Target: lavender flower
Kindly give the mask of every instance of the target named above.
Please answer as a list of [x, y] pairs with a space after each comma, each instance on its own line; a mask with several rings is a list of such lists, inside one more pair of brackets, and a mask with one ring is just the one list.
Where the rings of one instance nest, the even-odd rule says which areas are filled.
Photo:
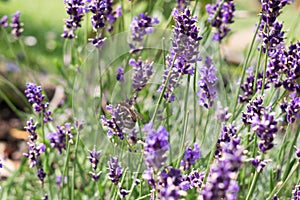
[[183, 190], [185, 190], [185, 191], [190, 189], [197, 188], [197, 189], [201, 188], [204, 179], [205, 173], [205, 172], [198, 173], [200, 172], [196, 171], [193, 170], [192, 172], [185, 177], [183, 179], [183, 183], [181, 185]]
[[92, 176], [92, 179], [95, 181], [99, 180], [100, 177], [102, 172], [101, 171], [97, 173], [97, 169], [100, 157], [100, 151], [98, 151], [96, 150], [96, 146], [95, 144], [93, 150], [89, 151], [89, 156], [88, 158], [90, 162], [92, 165], [92, 170], [93, 171], [89, 172]]
[[45, 102], [45, 97], [42, 93], [42, 89], [41, 86], [37, 86], [36, 84], [32, 83], [26, 83], [26, 87], [25, 94], [27, 98], [29, 103], [31, 103], [35, 112], [43, 113], [44, 121], [46, 123], [50, 121], [52, 121], [51, 112], [52, 111], [48, 110], [49, 102]]
[[143, 41], [146, 34], [151, 34], [153, 31], [153, 27], [154, 25], [159, 23], [159, 20], [156, 18], [152, 18], [143, 13], [142, 13], [138, 16], [134, 16], [134, 17], [130, 25], [131, 35], [131, 40], [132, 40], [129, 45], [131, 49], [140, 49]]
[[188, 0], [177, 0], [177, 9], [181, 11], [184, 11], [190, 3], [190, 1]]
[[[120, 5], [116, 8], [115, 12], [112, 7], [113, 0], [93, 0], [90, 4], [88, 8], [88, 10], [92, 13], [91, 20], [92, 25], [95, 32], [99, 32], [105, 28], [110, 32], [114, 29], [112, 25], [121, 14], [122, 14]], [[94, 46], [98, 48], [102, 46], [106, 38], [104, 38], [99, 35], [96, 35], [98, 36], [94, 39], [96, 40], [90, 39], [94, 45]], [[107, 24], [110, 24], [110, 26], [106, 27]]]
[[159, 199], [165, 200], [172, 199], [179, 199], [181, 195], [182, 196], [186, 196], [186, 192], [182, 189], [183, 177], [181, 174], [180, 170], [170, 167], [169, 169], [165, 170], [162, 171], [160, 175], [158, 185], [157, 183], [157, 188], [159, 195]]
[[264, 152], [270, 149], [274, 146], [273, 141], [278, 129], [276, 126], [277, 125], [277, 121], [274, 119], [274, 115], [266, 112], [264, 112], [262, 116], [255, 115], [251, 122], [253, 130], [255, 131], [257, 135], [261, 140], [258, 144], [259, 149], [263, 152]]
[[288, 103], [285, 99], [285, 103], [281, 104], [281, 107], [282, 111], [286, 113], [286, 116], [288, 123], [293, 123], [296, 119], [300, 117], [300, 112], [299, 114], [300, 108], [300, 98], [298, 97], [296, 92], [295, 92], [290, 95], [290, 100]]
[[0, 160], [0, 168], [3, 168], [3, 165], [1, 159]]
[[[243, 95], [239, 95], [239, 97], [238, 99], [240, 103], [247, 102], [249, 102], [252, 98], [253, 96], [257, 91], [262, 89], [263, 85], [263, 73], [259, 72], [257, 77], [256, 84], [256, 88], [254, 88], [255, 76], [251, 71], [248, 75], [248, 76], [245, 81], [241, 86], [241, 88], [244, 93]], [[268, 89], [269, 87], [268, 80], [264, 85], [264, 89]]]
[[119, 67], [118, 70], [118, 72], [116, 76], [117, 81], [124, 82], [124, 69], [121, 67]]
[[232, 0], [227, 0], [222, 3], [222, 2], [223, 1], [219, 0], [214, 5], [210, 4], [206, 5], [206, 9], [209, 15], [208, 20], [209, 24], [210, 22], [212, 26], [213, 27], [217, 29], [215, 35], [214, 33], [213, 39], [216, 41], [220, 41], [229, 33], [230, 29], [229, 27], [228, 29], [228, 24], [230, 24], [234, 22], [233, 20], [235, 8], [234, 1]]
[[182, 75], [187, 74], [193, 75], [194, 69], [191, 65], [202, 59], [199, 55], [200, 51], [198, 49], [202, 38], [199, 34], [199, 30], [197, 26], [196, 27], [197, 17], [191, 16], [191, 11], [187, 8], [183, 13], [179, 13], [176, 8], [173, 12], [173, 16], [175, 20], [176, 24], [173, 31], [173, 38], [172, 45], [170, 49], [170, 54], [168, 54], [166, 58], [168, 67], [165, 71], [163, 77], [162, 85], [158, 90], [158, 92], [162, 92], [165, 87], [166, 89], [164, 94], [164, 98], [170, 102], [174, 101], [175, 97], [173, 93], [175, 89], [179, 85]]
[[262, 97], [260, 96], [258, 97], [257, 97], [251, 102], [247, 105], [247, 109], [245, 113], [244, 111], [242, 114], [242, 121], [246, 124], [252, 124], [252, 119], [256, 116], [260, 117], [263, 113], [265, 109], [266, 108], [262, 105], [263, 101]]
[[111, 157], [109, 163], [108, 161], [109, 171], [109, 175], [108, 173], [109, 178], [114, 185], [115, 183], [115, 185], [119, 183], [120, 178], [121, 178], [123, 173], [123, 169], [120, 166], [118, 162], [118, 158], [116, 157]]
[[167, 159], [166, 154], [169, 149], [169, 147], [168, 138], [169, 134], [163, 126], [161, 126], [156, 130], [153, 129], [151, 123], [148, 124], [143, 127], [143, 131], [147, 133], [147, 135], [144, 148], [144, 156], [145, 162], [148, 168], [151, 168], [158, 169], [162, 167]]
[[299, 164], [300, 162], [300, 149], [296, 147], [295, 146], [296, 150], [296, 156], [298, 160]]
[[207, 182], [201, 195], [204, 200], [209, 199], [236, 199], [239, 188], [237, 182], [232, 178], [237, 176], [238, 170], [242, 163], [242, 150], [239, 145], [240, 141], [237, 137], [237, 139], [233, 139], [229, 142], [222, 144], [223, 153], [222, 151], [223, 156], [220, 160], [212, 165], [210, 173], [208, 177]]
[[45, 144], [38, 144], [37, 141], [36, 142], [38, 136], [36, 132], [36, 124], [34, 123], [32, 118], [30, 118], [27, 122], [25, 128], [25, 129], [29, 134], [29, 140], [27, 143], [29, 147], [29, 152], [27, 153], [22, 154], [30, 160], [30, 168], [41, 165], [40, 156], [41, 154], [45, 152], [46, 146]]
[[293, 190], [292, 193], [293, 193], [293, 197], [292, 200], [299, 200], [300, 198], [300, 184], [298, 185], [296, 185]]
[[208, 108], [212, 106], [215, 98], [216, 98], [216, 88], [215, 84], [217, 80], [217, 78], [215, 74], [216, 73], [216, 69], [213, 64], [213, 62], [211, 58], [207, 56], [205, 60], [204, 67], [201, 68], [200, 71], [201, 78], [198, 83], [200, 89], [197, 94], [199, 98], [199, 105]]
[[20, 11], [17, 11], [16, 13], [12, 15], [11, 25], [10, 23], [10, 25], [12, 29], [11, 31], [12, 35], [13, 35], [17, 38], [19, 38], [21, 35], [23, 31], [23, 23], [20, 22]]
[[81, 27], [81, 22], [83, 19], [85, 12], [85, 4], [84, 0], [64, 0], [65, 5], [67, 14], [69, 15], [69, 19], [65, 19], [65, 25], [63, 34], [61, 35], [63, 38], [67, 38], [71, 39], [75, 38], [75, 36], [74, 32], [80, 27]]
[[60, 155], [62, 152], [62, 150], [66, 150], [66, 139], [68, 139], [69, 143], [72, 143], [72, 139], [73, 137], [71, 133], [71, 127], [69, 123], [66, 123], [65, 126], [57, 126], [57, 131], [52, 133], [49, 133], [48, 138], [50, 142], [51, 147], [57, 149]]
[[222, 146], [222, 143], [229, 142], [234, 138], [236, 138], [236, 134], [237, 130], [235, 126], [233, 125], [225, 126], [225, 124], [222, 128], [220, 135], [217, 142], [217, 147], [215, 153], [215, 157], [217, 158], [221, 158], [223, 150], [221, 146]]
[[255, 168], [258, 173], [262, 172], [264, 168], [271, 160], [261, 160], [261, 156], [260, 158], [259, 156], [255, 158], [251, 158], [250, 161], [251, 163]]
[[120, 187], [119, 188], [119, 192], [118, 192], [121, 199], [125, 198], [130, 192], [129, 190], [125, 190], [124, 188]]
[[37, 175], [37, 176], [39, 179], [42, 185], [44, 184], [44, 180], [46, 176], [46, 174], [43, 168], [38, 168]]
[[108, 127], [108, 129], [107, 136], [110, 137], [114, 135], [119, 137], [122, 141], [124, 138], [124, 134], [122, 130], [119, 126], [117, 120], [117, 113], [119, 109], [117, 108], [115, 108], [111, 105], [107, 105], [106, 110], [110, 113], [111, 117], [111, 119], [107, 119], [105, 116], [101, 116], [102, 125]]
[[154, 62], [150, 63], [146, 60], [144, 63], [140, 58], [138, 61], [133, 60], [135, 59], [130, 59], [129, 64], [133, 67], [133, 71], [132, 86], [135, 91], [141, 91], [143, 87], [145, 87], [148, 81], [151, 77], [153, 73], [152, 68], [153, 63]]
[[194, 149], [193, 149], [190, 147], [187, 148], [184, 154], [183, 160], [182, 158], [180, 165], [183, 167], [184, 170], [189, 170], [192, 165], [196, 163], [194, 162], [199, 159], [200, 159], [201, 153], [199, 149], [199, 146], [196, 142], [194, 145]]
[[0, 21], [1, 27], [5, 28], [8, 27], [8, 18], [5, 14], [1, 19]]
[[282, 30], [282, 23], [277, 21], [277, 17], [280, 15], [281, 11], [282, 8], [286, 5], [292, 2], [291, 0], [271, 0], [273, 1], [266, 0], [262, 0], [262, 10], [261, 15], [262, 21], [259, 28], [259, 36], [261, 39], [263, 44], [262, 45], [262, 49], [265, 54], [267, 47], [268, 49], [269, 56], [274, 50], [275, 52], [277, 48], [283, 44], [283, 37], [284, 33]]

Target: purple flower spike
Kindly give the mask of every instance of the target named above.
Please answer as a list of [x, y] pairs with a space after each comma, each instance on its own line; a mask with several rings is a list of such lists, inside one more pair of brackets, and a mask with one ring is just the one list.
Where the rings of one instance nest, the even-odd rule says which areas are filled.
[[183, 11], [185, 10], [190, 3], [190, 0], [177, 0], [177, 6], [178, 10]]
[[215, 83], [216, 85], [217, 78], [215, 74], [216, 73], [216, 69], [213, 64], [213, 62], [211, 58], [207, 56], [205, 60], [204, 68], [203, 66], [200, 70], [200, 72], [201, 78], [198, 83], [200, 89], [197, 94], [199, 98], [199, 105], [208, 108], [212, 106], [215, 98], [216, 98], [216, 88]]
[[[170, 53], [166, 56], [167, 64], [167, 68], [164, 72], [162, 84], [158, 91], [158, 92], [162, 92], [164, 87], [166, 87], [166, 90], [164, 94], [164, 98], [170, 102], [174, 101], [175, 97], [174, 92], [175, 88], [179, 86], [181, 79], [183, 75], [187, 74], [194, 75], [194, 68], [192, 65], [196, 63], [201, 60], [200, 51], [199, 52], [200, 41], [202, 38], [199, 34], [199, 28], [196, 26], [197, 18], [196, 16], [192, 16], [191, 11], [188, 9], [181, 13], [176, 9], [174, 9], [173, 14], [174, 19], [176, 24], [173, 30], [173, 34], [172, 45], [170, 49]], [[169, 82], [167, 83], [168, 78], [169, 76]]]
[[123, 170], [120, 166], [118, 162], [118, 158], [116, 157], [111, 157], [109, 162], [108, 163], [109, 168], [109, 172], [108, 176], [112, 183], [115, 184], [115, 185], [119, 183], [119, 181], [123, 174]]
[[184, 154], [184, 158], [180, 161], [182, 162], [180, 163], [184, 170], [189, 170], [192, 165], [196, 163], [194, 162], [199, 159], [200, 159], [201, 153], [199, 149], [199, 146], [196, 142], [194, 145], [194, 149], [193, 149], [190, 147], [187, 148]]
[[62, 151], [62, 150], [66, 150], [66, 138], [68, 138], [69, 143], [73, 143], [72, 139], [73, 137], [73, 135], [71, 133], [71, 127], [69, 123], [66, 123], [65, 126], [57, 126], [57, 132], [49, 133], [48, 138], [50, 142], [50, 144], [52, 148], [56, 148], [61, 155]]
[[17, 11], [16, 13], [12, 15], [11, 25], [10, 23], [10, 25], [12, 29], [11, 31], [12, 35], [13, 35], [17, 38], [19, 38], [21, 35], [23, 31], [23, 23], [20, 22], [20, 11]]
[[32, 83], [26, 83], [26, 87], [25, 94], [27, 98], [29, 103], [31, 103], [33, 108], [35, 112], [43, 113], [44, 118], [44, 122], [46, 123], [50, 121], [52, 121], [51, 112], [52, 111], [48, 110], [49, 102], [45, 102], [45, 97], [42, 93], [42, 89], [41, 86], [37, 86], [36, 84]]
[[132, 50], [139, 49], [141, 49], [143, 44], [142, 43], [144, 39], [145, 35], [150, 34], [153, 32], [153, 27], [154, 25], [159, 23], [158, 19], [156, 18], [152, 18], [143, 13], [142, 13], [138, 16], [134, 16], [134, 17], [130, 25], [131, 35], [131, 40], [132, 40], [129, 45]]
[[81, 22], [83, 19], [84, 15], [86, 11], [85, 6], [85, 1], [83, 0], [64, 0], [66, 11], [69, 16], [69, 18], [64, 20], [66, 21], [65, 22], [64, 31], [61, 37], [71, 39], [75, 38], [75, 36], [74, 32], [80, 27], [81, 27]]
[[300, 184], [298, 185], [296, 185], [293, 190], [292, 193], [293, 193], [293, 197], [292, 200], [299, 200], [300, 198]]
[[46, 174], [43, 168], [39, 168], [37, 172], [37, 176], [41, 182], [43, 186], [44, 183], [44, 180], [46, 176]]
[[88, 158], [90, 162], [92, 165], [92, 170], [93, 171], [89, 172], [92, 176], [92, 179], [95, 181], [99, 180], [100, 177], [102, 172], [101, 171], [97, 173], [97, 169], [100, 157], [101, 152], [96, 150], [96, 146], [95, 144], [93, 150], [89, 150], [89, 156]]
[[168, 138], [169, 134], [163, 126], [161, 126], [156, 130], [152, 129], [152, 124], [148, 124], [144, 126], [143, 131], [147, 133], [144, 150], [145, 156], [144, 155], [146, 166], [147, 164], [148, 169], [155, 168], [153, 169], [158, 169], [162, 167], [167, 159], [167, 158], [166, 154], [169, 149], [169, 147]]
[[118, 72], [116, 76], [117, 81], [124, 82], [124, 69], [121, 67], [119, 67], [118, 70]]
[[154, 62], [150, 63], [146, 60], [144, 63], [140, 58], [138, 61], [133, 60], [135, 59], [130, 59], [129, 64], [133, 67], [133, 71], [132, 86], [135, 91], [141, 91], [143, 87], [145, 87], [148, 81], [151, 77], [153, 73], [152, 68], [153, 63]]
[[282, 111], [286, 113], [286, 116], [288, 123], [292, 123], [295, 122], [296, 119], [300, 117], [300, 97], [298, 97], [296, 92], [295, 92], [290, 95], [290, 100], [288, 103], [287, 101], [283, 104], [281, 104], [281, 107]]
[[8, 17], [5, 15], [1, 18], [0, 23], [3, 28], [9, 27], [8, 26]]
[[[213, 39], [216, 41], [220, 41], [225, 37], [226, 37], [230, 30], [230, 28], [228, 28], [228, 24], [230, 24], [234, 22], [233, 20], [235, 8], [234, 1], [232, 0], [228, 0], [223, 2], [223, 5], [221, 0], [218, 0], [215, 5], [210, 4], [206, 5], [206, 9], [209, 15], [208, 20], [209, 23], [211, 23], [211, 26], [217, 29], [215, 35], [214, 33]], [[218, 12], [218, 13], [215, 12], [219, 11]]]

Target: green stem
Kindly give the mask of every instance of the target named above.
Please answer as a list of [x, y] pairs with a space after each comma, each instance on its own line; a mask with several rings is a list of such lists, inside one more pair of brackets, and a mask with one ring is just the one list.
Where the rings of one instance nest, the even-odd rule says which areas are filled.
[[256, 171], [255, 172], [255, 173], [251, 183], [251, 185], [245, 200], [249, 200], [251, 197], [254, 191], [256, 184], [257, 181], [260, 173]]
[[[73, 170], [72, 182], [71, 193], [71, 200], [73, 200], [75, 195], [74, 196], [75, 181], [76, 169], [76, 165], [75, 163]], [[76, 135], [75, 151], [75, 158], [77, 158], [78, 149], [79, 139], [79, 128], [77, 128]]]

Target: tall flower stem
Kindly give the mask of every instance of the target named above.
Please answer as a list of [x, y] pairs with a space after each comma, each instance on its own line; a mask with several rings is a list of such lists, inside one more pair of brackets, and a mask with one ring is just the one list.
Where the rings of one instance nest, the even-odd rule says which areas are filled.
[[[74, 164], [73, 171], [72, 179], [71, 196], [71, 200], [73, 200], [75, 196], [74, 193], [75, 182], [76, 168], [76, 164]], [[78, 149], [79, 139], [80, 139], [79, 136], [80, 130], [79, 132], [79, 127], [77, 127], [76, 130], [76, 138], [75, 147], [75, 151], [74, 156], [75, 154], [75, 158], [77, 158]]]
[[250, 57], [255, 41], [259, 28], [259, 27], [261, 23], [261, 17], [260, 19], [256, 29], [255, 33], [252, 39], [248, 53], [245, 61], [243, 66], [241, 78], [238, 87], [235, 98], [232, 111], [233, 111], [233, 115], [231, 119], [231, 123], [236, 117], [235, 112], [237, 106], [239, 94], [240, 92], [240, 86], [242, 85], [244, 77], [245, 77], [246, 69], [249, 63]]
[[251, 197], [254, 191], [257, 181], [259, 177], [260, 172], [259, 174], [259, 172], [255, 171], [254, 176], [251, 183], [250, 188], [247, 195], [245, 200], [249, 200]]

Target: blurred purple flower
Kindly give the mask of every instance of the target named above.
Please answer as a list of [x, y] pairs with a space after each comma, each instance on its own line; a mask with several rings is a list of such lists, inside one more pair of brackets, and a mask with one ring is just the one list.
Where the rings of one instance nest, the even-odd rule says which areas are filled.
[[43, 168], [41, 167], [39, 168], [38, 168], [37, 172], [37, 176], [39, 179], [43, 187], [44, 183], [44, 180], [46, 176], [46, 174]]
[[205, 173], [205, 172], [198, 173], [200, 172], [196, 171], [192, 171], [192, 172], [183, 178], [183, 183], [181, 185], [183, 190], [187, 190], [195, 188], [197, 189], [201, 188], [204, 179]]
[[217, 143], [217, 145], [215, 153], [215, 157], [217, 158], [221, 158], [223, 150], [221, 146], [222, 146], [222, 143], [229, 142], [234, 138], [236, 138], [237, 135], [236, 134], [237, 130], [235, 126], [232, 124], [227, 126], [223, 125]]
[[150, 64], [147, 60], [144, 62], [140, 59], [137, 61], [133, 59], [129, 59], [129, 64], [133, 67], [133, 71], [132, 86], [135, 91], [141, 91], [143, 87], [145, 87], [148, 81], [151, 77], [153, 73], [152, 68], [153, 62], [151, 63]]
[[123, 170], [119, 164], [118, 162], [118, 158], [116, 157], [110, 157], [110, 161], [108, 163], [109, 168], [109, 172], [108, 176], [112, 183], [116, 185], [117, 183], [118, 185], [119, 181], [123, 174]]
[[152, 18], [143, 13], [142, 13], [138, 16], [134, 16], [134, 17], [130, 25], [131, 35], [131, 41], [129, 44], [131, 49], [141, 49], [143, 44], [142, 43], [144, 39], [144, 36], [153, 32], [153, 27], [154, 25], [159, 23], [159, 20], [156, 18]]
[[14, 35], [16, 38], [20, 37], [23, 31], [23, 23], [20, 22], [20, 13], [21, 15], [20, 11], [17, 11], [16, 13], [12, 15], [11, 23], [10, 25], [12, 28], [11, 32], [13, 36]]
[[300, 198], [300, 183], [298, 186], [297, 184], [294, 188], [292, 192], [293, 196], [292, 200], [299, 200]]
[[151, 123], [148, 124], [143, 127], [143, 131], [147, 133], [147, 135], [144, 148], [144, 156], [145, 162], [148, 168], [152, 168], [157, 169], [161, 168], [164, 164], [167, 158], [166, 154], [169, 149], [169, 145], [168, 138], [169, 134], [163, 126], [161, 126], [156, 130], [154, 130]]
[[295, 153], [299, 163], [300, 163], [300, 149], [296, 147], [294, 148], [296, 148], [296, 152]]
[[100, 157], [101, 152], [96, 150], [96, 146], [95, 144], [93, 150], [89, 150], [89, 156], [88, 158], [89, 160], [92, 165], [92, 171], [88, 172], [92, 175], [92, 179], [95, 181], [98, 181], [100, 177], [102, 172], [101, 171], [97, 173], [97, 169]]
[[120, 187], [119, 188], [119, 192], [118, 192], [121, 199], [125, 198], [130, 192], [130, 190], [125, 190], [124, 188]]
[[42, 93], [42, 89], [41, 86], [37, 86], [36, 84], [32, 83], [26, 83], [26, 87], [25, 94], [27, 98], [29, 103], [31, 103], [33, 108], [35, 112], [43, 113], [44, 121], [46, 123], [50, 121], [52, 121], [51, 112], [51, 111], [47, 109], [49, 105], [49, 102], [45, 102], [45, 97]]
[[214, 34], [213, 39], [216, 41], [221, 41], [228, 33], [232, 29], [228, 28], [228, 24], [230, 24], [234, 22], [233, 20], [235, 8], [234, 1], [232, 0], [220, 1], [222, 0], [217, 0], [216, 4], [207, 4], [206, 7], [209, 16], [208, 18], [208, 22], [212, 24], [210, 25], [218, 30]]
[[124, 82], [124, 69], [121, 67], [119, 67], [118, 70], [118, 72], [116, 76], [116, 80], [122, 82]]
[[190, 3], [190, 0], [177, 0], [177, 9], [181, 11], [184, 11]]
[[8, 17], [9, 16], [5, 15], [1, 18], [0, 22], [2, 27], [4, 28], [8, 27]]
[[201, 77], [198, 83], [200, 89], [197, 94], [199, 98], [199, 105], [208, 108], [212, 106], [215, 98], [216, 98], [216, 88], [215, 83], [216, 85], [217, 78], [215, 74], [216, 73], [216, 69], [211, 58], [208, 55], [205, 60], [204, 67], [203, 66], [200, 70], [200, 73]]
[[191, 147], [187, 147], [186, 151], [185, 151], [183, 159], [182, 159], [180, 164], [183, 168], [185, 170], [189, 170], [192, 165], [194, 165], [196, 160], [200, 159], [201, 153], [199, 149], [199, 145], [196, 143], [195, 142], [193, 150]]

